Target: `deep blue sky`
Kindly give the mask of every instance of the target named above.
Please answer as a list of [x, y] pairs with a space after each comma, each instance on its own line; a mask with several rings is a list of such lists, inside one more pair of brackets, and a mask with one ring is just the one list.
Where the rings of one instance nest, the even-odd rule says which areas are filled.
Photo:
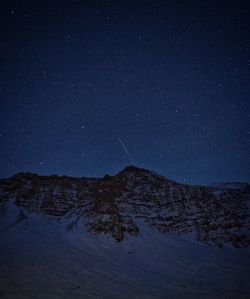
[[149, 1], [0, 1], [0, 104], [0, 177], [6, 177], [21, 171], [29, 171], [41, 174], [63, 174], [73, 176], [100, 176], [106, 173], [113, 174], [131, 163], [118, 140], [120, 137], [138, 166], [149, 168], [177, 181], [197, 184], [221, 181], [250, 181], [250, 4], [244, 1]]

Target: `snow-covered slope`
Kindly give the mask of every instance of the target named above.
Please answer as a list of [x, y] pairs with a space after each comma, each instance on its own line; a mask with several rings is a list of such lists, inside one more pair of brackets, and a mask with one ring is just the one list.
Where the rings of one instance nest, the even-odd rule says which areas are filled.
[[221, 247], [228, 243], [240, 247], [249, 246], [250, 242], [249, 231], [249, 216], [250, 188], [249, 184], [243, 184], [238, 188], [216, 186], [208, 187], [182, 185], [167, 179], [151, 171], [130, 166], [114, 176], [105, 176], [99, 179], [62, 177], [54, 176], [40, 176], [28, 173], [20, 173], [7, 180], [0, 180], [0, 202], [7, 202], [12, 199], [15, 204], [27, 211], [31, 211], [46, 215], [52, 215], [56, 217], [68, 217], [73, 214], [77, 216], [76, 220], [68, 226], [72, 227], [83, 222], [87, 230], [93, 233], [105, 233], [110, 235], [118, 241], [123, 241], [125, 234], [138, 235], [140, 230], [134, 219], [141, 219], [145, 222], [163, 232], [175, 232], [179, 234], [193, 233], [198, 240], [208, 243], [214, 243]]
[[[194, 299], [199, 298], [250, 298], [250, 253], [248, 245], [249, 228], [248, 220], [249, 184], [242, 189], [224, 189], [214, 186], [210, 188], [181, 185], [166, 179], [152, 172], [129, 167], [113, 177], [107, 176], [101, 179], [78, 179], [63, 177], [41, 177], [31, 174], [20, 174], [10, 179], [1, 181], [0, 230], [0, 298], [119, 298], [190, 298]], [[234, 235], [242, 237], [239, 242], [231, 241]]]

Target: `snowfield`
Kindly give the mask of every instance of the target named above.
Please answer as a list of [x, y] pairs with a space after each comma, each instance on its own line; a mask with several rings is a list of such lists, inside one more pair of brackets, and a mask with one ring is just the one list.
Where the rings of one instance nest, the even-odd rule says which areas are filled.
[[79, 298], [125, 299], [129, 298], [140, 299], [166, 298], [175, 299], [217, 298], [230, 299], [250, 299], [250, 252], [248, 248], [236, 248], [228, 244], [222, 248], [197, 241], [192, 234], [163, 233], [147, 224], [142, 220], [134, 219], [140, 230], [136, 237], [126, 233], [123, 242], [118, 242], [108, 234], [95, 234], [88, 232], [78, 216], [73, 214], [63, 217], [44, 215], [34, 212], [28, 212], [21, 207], [17, 207], [13, 201], [0, 203], [0, 298], [9, 299]]

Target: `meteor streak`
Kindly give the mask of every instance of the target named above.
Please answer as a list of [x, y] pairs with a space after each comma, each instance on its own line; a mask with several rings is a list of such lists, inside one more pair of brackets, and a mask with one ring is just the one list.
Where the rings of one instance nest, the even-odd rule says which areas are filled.
[[118, 138], [119, 141], [126, 153], [133, 165], [135, 165], [136, 164], [132, 157], [125, 146], [122, 140], [120, 139], [122, 138]]

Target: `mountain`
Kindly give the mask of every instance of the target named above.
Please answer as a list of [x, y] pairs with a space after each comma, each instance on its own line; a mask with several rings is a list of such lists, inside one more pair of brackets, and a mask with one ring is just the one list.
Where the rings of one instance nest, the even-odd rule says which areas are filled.
[[132, 166], [128, 166], [116, 175], [99, 178], [75, 178], [64, 176], [41, 176], [30, 173], [19, 173], [10, 178], [0, 179], [0, 298], [232, 298], [250, 298], [250, 288], [248, 282], [250, 275], [250, 224], [249, 219], [250, 185], [246, 183], [232, 183], [214, 184], [210, 186], [189, 186], [172, 181], [152, 171]]
[[107, 175], [100, 179], [86, 178], [78, 178], [51, 176], [40, 176], [29, 173], [20, 173], [10, 178], [0, 181], [0, 202], [7, 202], [11, 200], [18, 206], [23, 208], [22, 215], [30, 211], [46, 215], [69, 218], [75, 214], [75, 220], [70, 227], [77, 226], [79, 222], [83, 222], [91, 233], [106, 233], [121, 242], [124, 238], [125, 234], [138, 235], [140, 229], [133, 219], [141, 219], [150, 225], [163, 232], [174, 232], [181, 234], [193, 232], [198, 240], [208, 243], [214, 243], [220, 246], [229, 243], [236, 247], [249, 246], [250, 242], [249, 233], [249, 219], [248, 208], [250, 197], [250, 185], [237, 183], [213, 185], [209, 187], [183, 185], [167, 179], [151, 171], [130, 166], [114, 176]]

